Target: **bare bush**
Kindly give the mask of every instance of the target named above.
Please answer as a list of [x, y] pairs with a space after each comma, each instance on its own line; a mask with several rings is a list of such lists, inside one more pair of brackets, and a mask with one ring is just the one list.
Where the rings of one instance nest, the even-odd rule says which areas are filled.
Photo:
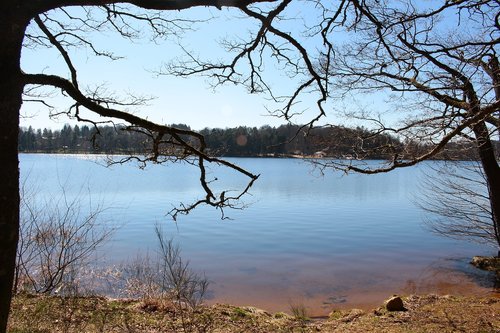
[[448, 161], [435, 167], [429, 166], [432, 172], [428, 173], [422, 183], [422, 194], [416, 199], [417, 203], [428, 215], [426, 222], [430, 229], [438, 234], [457, 239], [466, 239], [481, 243], [491, 244], [493, 246], [497, 245], [496, 231], [489, 199], [487, 183], [483, 170], [478, 161], [468, 162], [452, 162]]
[[124, 287], [123, 293], [129, 297], [149, 299], [154, 298], [165, 298], [174, 302], [179, 309], [187, 308], [194, 310], [202, 304], [208, 290], [209, 282], [205, 276], [194, 272], [189, 266], [189, 262], [182, 259], [180, 246], [174, 242], [173, 238], [167, 239], [161, 227], [156, 224], [155, 231], [158, 242], [158, 250], [155, 257], [151, 257], [148, 252], [146, 255], [139, 255], [132, 261], [124, 265], [120, 268]]
[[289, 306], [291, 312], [294, 318], [298, 320], [302, 323], [304, 324], [306, 322], [310, 320], [308, 313], [307, 307], [302, 303], [290, 303]]
[[100, 217], [104, 209], [101, 203], [94, 205], [89, 194], [88, 199], [88, 207], [83, 207], [84, 197], [82, 193], [70, 198], [63, 189], [59, 197], [40, 198], [33, 186], [25, 181], [21, 189], [21, 229], [17, 252], [17, 257], [14, 286], [14, 292], [25, 291], [50, 294], [57, 293], [65, 295], [79, 293], [80, 279], [80, 271], [89, 263], [97, 248], [110, 238], [114, 228], [103, 224]]
[[[121, 277], [122, 294], [132, 298], [141, 298], [144, 303], [144, 307], [150, 309], [170, 309], [175, 319], [179, 319], [179, 324], [184, 332], [206, 332], [212, 324], [212, 318], [198, 311], [204, 300], [208, 290], [209, 282], [205, 276], [194, 272], [190, 267], [189, 261], [182, 259], [180, 246], [171, 238], [167, 239], [160, 225], [155, 225], [155, 232], [158, 242], [158, 249], [155, 256], [151, 256], [148, 252], [144, 255], [137, 255], [135, 259], [118, 267]], [[167, 325], [175, 332], [178, 328], [177, 323], [168, 321]]]
[[179, 245], [174, 243], [173, 239], [166, 239], [162, 229], [157, 225], [155, 228], [156, 235], [159, 242], [159, 260], [161, 271], [161, 278], [160, 282], [161, 290], [165, 292], [170, 292], [179, 306], [187, 305], [194, 309], [201, 304], [207, 292], [209, 283], [206, 277], [198, 274], [192, 271], [189, 266], [189, 261], [183, 261]]
[[153, 259], [148, 253], [144, 254], [139, 254], [132, 260], [128, 261], [117, 268], [121, 277], [121, 293], [127, 297], [147, 299], [157, 298], [162, 296], [162, 292], [159, 286], [158, 280], [159, 278], [159, 266], [157, 260]]

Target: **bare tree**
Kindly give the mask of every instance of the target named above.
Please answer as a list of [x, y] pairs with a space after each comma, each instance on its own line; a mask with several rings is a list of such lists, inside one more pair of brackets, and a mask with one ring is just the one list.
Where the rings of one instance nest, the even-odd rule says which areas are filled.
[[[179, 213], [187, 213], [191, 209], [203, 203], [219, 208], [234, 205], [258, 177], [229, 162], [207, 155], [203, 137], [196, 132], [161, 125], [135, 115], [128, 109], [144, 102], [144, 98], [137, 97], [121, 100], [98, 89], [89, 89], [81, 82], [70, 51], [76, 48], [86, 48], [93, 54], [114, 59], [115, 55], [98, 49], [89, 36], [105, 29], [114, 31], [123, 38], [132, 39], [140, 37], [140, 30], [148, 26], [154, 38], [163, 38], [176, 23], [166, 18], [163, 13], [199, 6], [242, 8], [258, 0], [199, 0], [177, 1], [140, 0], [136, 1], [67, 0], [31, 1], [7, 0], [0, 3], [0, 71], [3, 76], [0, 85], [0, 109], [2, 113], [0, 145], [3, 179], [0, 183], [0, 230], [0, 332], [5, 332], [9, 311], [15, 267], [16, 251], [19, 234], [19, 203], [18, 136], [20, 111], [22, 103], [37, 102], [50, 106], [44, 86], [57, 89], [74, 102], [67, 112], [79, 120], [85, 121], [80, 111], [86, 109], [97, 115], [126, 122], [129, 130], [138, 130], [150, 135], [150, 153], [142, 158], [136, 157], [143, 162], [162, 162], [170, 159], [163, 156], [175, 152], [178, 159], [183, 159], [199, 167], [201, 186], [205, 192], [205, 197], [194, 203], [173, 212], [174, 217]], [[24, 47], [39, 49], [49, 47], [57, 50], [68, 71], [67, 77], [46, 73], [31, 73], [23, 71], [20, 64], [21, 52]], [[207, 162], [223, 165], [249, 177], [249, 184], [235, 195], [214, 193], [209, 185], [205, 168]], [[64, 22], [57, 21], [63, 18]]]
[[[377, 147], [387, 152], [389, 159], [386, 166], [376, 167], [333, 162], [325, 165], [345, 170], [366, 173], [386, 172], [397, 168], [411, 166], [424, 160], [438, 157], [450, 143], [472, 144], [484, 175], [485, 192], [488, 198], [490, 231], [500, 249], [500, 170], [498, 162], [498, 150], [493, 141], [499, 135], [500, 79], [500, 70], [498, 58], [498, 48], [500, 40], [499, 1], [448, 1], [425, 4], [408, 1], [398, 2], [380, 1], [350, 1], [344, 12], [350, 19], [339, 21], [330, 21], [332, 31], [341, 25], [354, 32], [351, 41], [334, 48], [334, 57], [325, 57], [321, 65], [330, 76], [330, 80], [338, 95], [378, 92], [387, 92], [388, 110], [383, 109], [398, 120], [391, 119], [383, 114], [373, 116], [366, 112], [350, 114], [373, 129], [373, 134], [391, 133], [409, 144], [402, 147], [387, 146]], [[464, 193], [458, 195], [455, 187], [449, 194], [447, 206], [454, 200], [464, 215], [474, 209], [466, 198], [468, 191], [474, 191], [463, 186]]]
[[[269, 111], [289, 121], [300, 119], [309, 108], [299, 102], [313, 100], [315, 113], [310, 116], [306, 127], [310, 127], [327, 114], [329, 103], [367, 92], [388, 92], [393, 100], [386, 111], [400, 119], [394, 121], [365, 113], [352, 115], [378, 133], [392, 133], [410, 142], [424, 142], [422, 149], [409, 151], [389, 144], [379, 148], [389, 155], [387, 165], [375, 168], [361, 164], [330, 162], [321, 166], [366, 173], [386, 172], [397, 168], [411, 166], [436, 156], [451, 142], [460, 138], [474, 143], [485, 175], [495, 232], [499, 245], [500, 173], [492, 137], [498, 134], [498, 114], [500, 103], [498, 48], [500, 24], [498, 0], [465, 0], [424, 2], [405, 0], [346, 0], [330, 1], [308, 0], [268, 0], [275, 3], [256, 4], [259, 0], [190, 0], [184, 1], [152, 0], [117, 1], [95, 0], [61, 0], [31, 1], [5, 0], [0, 4], [0, 70], [4, 78], [0, 82], [0, 109], [3, 113], [0, 129], [0, 152], [5, 180], [0, 184], [0, 245], [0, 332], [5, 332], [11, 295], [19, 227], [19, 179], [17, 149], [19, 113], [25, 91], [25, 100], [46, 103], [43, 87], [57, 88], [74, 102], [68, 113], [80, 120], [85, 120], [81, 112], [85, 109], [101, 116], [126, 122], [129, 130], [138, 130], [150, 135], [151, 153], [140, 161], [163, 162], [174, 152], [176, 157], [197, 165], [200, 171], [200, 183], [205, 192], [205, 198], [172, 212], [174, 217], [204, 203], [219, 208], [234, 205], [258, 177], [230, 163], [206, 154], [204, 138], [197, 133], [154, 123], [130, 113], [126, 109], [146, 101], [139, 97], [122, 100], [107, 95], [98, 89], [90, 90], [81, 81], [69, 51], [75, 47], [86, 47], [97, 56], [115, 57], [96, 48], [89, 35], [107, 28], [126, 38], [137, 38], [136, 22], [150, 26], [154, 38], [164, 37], [172, 26], [162, 13], [198, 6], [233, 7], [256, 25], [249, 35], [225, 41], [227, 58], [220, 61], [202, 59], [196, 52], [188, 51], [185, 58], [166, 67], [163, 72], [179, 76], [206, 75], [214, 79], [214, 85], [241, 83], [252, 93], [263, 93], [278, 104]], [[23, 47], [50, 47], [57, 50], [69, 73], [66, 78], [55, 74], [22, 72], [20, 58]], [[223, 165], [249, 177], [248, 186], [233, 195], [225, 191], [214, 193], [206, 172], [206, 162]], [[276, 84], [264, 73], [275, 65], [278, 72], [289, 77], [286, 85]], [[83, 6], [78, 14], [68, 10], [73, 6]], [[58, 24], [57, 18], [65, 17], [65, 24]]]
[[[251, 92], [263, 91], [282, 106], [272, 113], [290, 121], [303, 115], [307, 107], [300, 108], [300, 102], [315, 94], [318, 112], [310, 116], [309, 127], [326, 114], [327, 103], [336, 101], [340, 105], [349, 105], [343, 114], [356, 124], [370, 129], [369, 134], [358, 139], [353, 149], [353, 159], [346, 161], [316, 161], [317, 167], [369, 174], [385, 172], [404, 167], [409, 167], [426, 160], [440, 157], [450, 144], [473, 145], [484, 174], [492, 218], [492, 226], [497, 243], [500, 248], [500, 168], [498, 162], [498, 149], [493, 140], [499, 135], [500, 113], [500, 67], [498, 57], [500, 38], [500, 2], [496, 0], [468, 0], [423, 2], [408, 0], [395, 1], [387, 0], [292, 1], [284, 0], [268, 11], [246, 7], [241, 10], [248, 16], [260, 24], [247, 40], [226, 41], [227, 51], [233, 55], [230, 60], [218, 62], [200, 59], [189, 52], [184, 61], [175, 63], [164, 69], [167, 73], [184, 76], [203, 74], [214, 78], [214, 85], [237, 83], [246, 85]], [[266, 55], [270, 55], [276, 65], [296, 84], [288, 94], [280, 96], [261, 72]], [[398, 138], [399, 145], [389, 140], [368, 148], [362, 143], [382, 134], [389, 134]], [[388, 157], [386, 163], [378, 165], [361, 161], [373, 150]], [[382, 100], [372, 110], [363, 106], [352, 109], [365, 98]]]
[[447, 161], [435, 166], [425, 166], [431, 168], [421, 184], [421, 194], [415, 199], [419, 206], [430, 215], [426, 219], [426, 223], [431, 230], [443, 236], [459, 239], [464, 239], [496, 246], [497, 242], [487, 188], [485, 176], [480, 164], [476, 161]]
[[82, 279], [81, 273], [95, 254], [98, 247], [108, 240], [115, 228], [102, 222], [102, 213], [104, 209], [101, 204], [92, 203], [91, 199], [87, 200], [89, 206], [82, 207], [83, 197], [81, 193], [71, 199], [62, 188], [61, 194], [48, 200], [39, 196], [32, 185], [27, 185], [26, 179], [23, 183], [21, 195], [21, 220], [20, 237], [18, 246], [14, 286], [14, 292], [24, 291], [49, 294], [56, 293], [63, 295], [79, 293], [79, 286], [78, 279]]

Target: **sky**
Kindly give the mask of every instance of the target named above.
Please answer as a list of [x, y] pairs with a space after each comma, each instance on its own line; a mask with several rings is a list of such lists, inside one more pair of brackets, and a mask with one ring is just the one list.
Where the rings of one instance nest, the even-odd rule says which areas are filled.
[[[78, 71], [80, 88], [94, 90], [97, 86], [108, 95], [122, 97], [132, 94], [150, 98], [145, 106], [124, 109], [127, 111], [162, 124], [186, 124], [196, 131], [205, 128], [224, 128], [240, 126], [259, 127], [265, 125], [277, 126], [287, 123], [283, 119], [270, 116], [268, 110], [276, 110], [279, 106], [270, 100], [269, 95], [250, 94], [244, 86], [229, 84], [213, 89], [211, 78], [198, 76], [186, 78], [158, 74], [165, 66], [184, 56], [183, 49], [203, 59], [232, 59], [230, 54], [221, 45], [222, 40], [249, 40], [248, 36], [258, 28], [255, 20], [244, 15], [237, 9], [197, 8], [172, 12], [170, 18], [200, 21], [187, 29], [185, 23], [164, 40], [151, 41], [151, 34], [146, 26], [140, 26], [140, 38], [132, 40], [121, 37], [107, 29], [91, 32], [86, 36], [97, 49], [112, 52], [121, 59], [113, 61], [107, 58], [94, 56], [88, 47], [69, 48], [68, 51]], [[355, 96], [332, 97], [325, 105], [326, 116], [318, 124], [327, 124], [354, 126], [361, 124], [351, 117], [342, 117], [343, 112], [367, 111], [385, 118], [394, 123], [415, 110], [396, 110], [390, 104], [388, 95], [377, 92], [370, 94], [361, 94], [357, 91]], [[280, 28], [291, 33], [310, 50], [314, 50], [319, 41], [305, 34], [304, 27], [312, 27], [319, 17], [313, 2], [294, 1], [285, 11], [287, 19], [280, 22]], [[53, 48], [37, 47], [24, 47], [21, 62], [23, 71], [30, 73], [56, 74], [68, 78], [69, 72], [60, 54]], [[282, 66], [273, 61], [272, 53], [268, 52], [263, 57], [262, 73], [276, 96], [291, 95], [301, 78], [290, 78]], [[64, 116], [49, 118], [49, 111], [43, 104], [24, 102], [22, 109], [21, 126], [27, 127], [59, 129], [66, 123], [73, 125], [77, 122]], [[317, 116], [317, 94], [313, 92], [301, 96], [294, 110], [299, 114], [292, 121], [297, 124], [304, 124]], [[51, 112], [65, 112], [71, 105], [71, 100], [62, 96], [57, 90], [49, 90], [44, 100], [55, 108]], [[84, 17], [81, 7], [67, 8], [72, 15]], [[49, 12], [51, 18], [64, 23], [62, 12]], [[349, 43], [341, 34], [335, 39], [335, 43]], [[84, 114], [85, 117], [101, 120], [90, 114]], [[274, 4], [260, 4], [259, 6], [274, 6]], [[28, 32], [33, 33], [33, 28], [29, 28]], [[431, 1], [425, 4], [436, 4]]]
[[[114, 61], [101, 57], [96, 57], [85, 47], [68, 49], [78, 71], [81, 88], [102, 86], [109, 93], [120, 97], [129, 94], [151, 97], [146, 106], [127, 110], [151, 120], [165, 124], [184, 123], [197, 130], [207, 127], [212, 128], [222, 128], [240, 126], [260, 126], [265, 125], [278, 126], [286, 122], [282, 119], [270, 116], [266, 108], [273, 109], [277, 108], [266, 95], [249, 93], [245, 87], [231, 84], [214, 89], [209, 78], [203, 77], [182, 78], [157, 74], [161, 67], [182, 55], [180, 45], [205, 59], [215, 59], [228, 56], [220, 45], [222, 38], [235, 39], [247, 37], [250, 30], [256, 28], [255, 21], [243, 17], [237, 10], [197, 8], [178, 13], [184, 18], [194, 18], [203, 20], [213, 17], [210, 21], [196, 24], [195, 31], [183, 29], [181, 36], [173, 36], [160, 43], [151, 41], [151, 35], [144, 28], [143, 37], [132, 41], [122, 38], [108, 31], [92, 33], [88, 35], [99, 49], [111, 51], [123, 59]], [[24, 48], [21, 62], [23, 71], [31, 73], [57, 74], [69, 78], [67, 69], [60, 54], [54, 49], [36, 48]], [[66, 123], [77, 124], [66, 116], [49, 119], [49, 110], [40, 103], [24, 102], [22, 110], [21, 126], [39, 128], [60, 128]], [[264, 72], [274, 89], [288, 93], [292, 90], [292, 81], [280, 72], [281, 69], [270, 61], [266, 61]], [[66, 111], [71, 101], [55, 90], [47, 91], [50, 96], [44, 100], [55, 107], [54, 111]], [[304, 96], [298, 110], [307, 111], [302, 120], [299, 118], [295, 121], [299, 123], [313, 117], [316, 113], [313, 96]], [[61, 13], [53, 13], [51, 17], [60, 18]]]

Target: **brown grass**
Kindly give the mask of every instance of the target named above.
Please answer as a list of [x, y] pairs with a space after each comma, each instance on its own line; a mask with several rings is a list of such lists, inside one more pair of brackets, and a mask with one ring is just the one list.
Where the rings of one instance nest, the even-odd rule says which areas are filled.
[[500, 332], [500, 298], [484, 298], [445, 296], [410, 296], [403, 299], [408, 312], [387, 312], [383, 307], [367, 312], [360, 310], [340, 310], [332, 312], [329, 318], [318, 319], [307, 321], [282, 313], [273, 314], [251, 307], [238, 307], [227, 305], [218, 305], [202, 307], [196, 311], [185, 310], [181, 317], [179, 308], [174, 306], [167, 300], [112, 300], [98, 297], [68, 298], [23, 295], [15, 297], [12, 307], [8, 333], [39, 333], [58, 332], [77, 333], [90, 332], [212, 332], [216, 333], [241, 332], [383, 332], [391, 333], [402, 332]]

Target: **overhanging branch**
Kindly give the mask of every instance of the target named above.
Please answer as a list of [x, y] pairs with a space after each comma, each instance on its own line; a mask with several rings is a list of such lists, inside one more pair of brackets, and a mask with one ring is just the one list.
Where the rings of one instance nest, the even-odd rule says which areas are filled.
[[[180, 159], [188, 160], [190, 156], [196, 158], [198, 167], [200, 171], [200, 183], [206, 194], [204, 199], [198, 201], [194, 204], [175, 209], [170, 213], [174, 219], [179, 214], [186, 214], [199, 205], [203, 203], [221, 209], [222, 213], [224, 207], [236, 208], [239, 201], [249, 190], [259, 175], [255, 175], [248, 171], [230, 162], [216, 157], [210, 156], [205, 152], [206, 144], [203, 136], [196, 132], [189, 130], [158, 124], [127, 112], [112, 108], [106, 107], [98, 103], [93, 99], [86, 96], [71, 82], [61, 77], [55, 75], [35, 74], [23, 74], [24, 82], [27, 85], [39, 85], [56, 87], [60, 89], [70, 96], [77, 104], [101, 116], [125, 121], [134, 126], [149, 130], [154, 143], [160, 142], [166, 134], [170, 136], [175, 140], [175, 145], [183, 148], [183, 155]], [[228, 196], [223, 193], [217, 197], [213, 192], [206, 177], [205, 165], [205, 161], [224, 166], [244, 175], [250, 179], [246, 187], [235, 195]], [[158, 163], [162, 163], [159, 157], [163, 154], [159, 149], [159, 144], [153, 144], [151, 157], [144, 160]], [[195, 144], [184, 138], [186, 137], [195, 139]]]

